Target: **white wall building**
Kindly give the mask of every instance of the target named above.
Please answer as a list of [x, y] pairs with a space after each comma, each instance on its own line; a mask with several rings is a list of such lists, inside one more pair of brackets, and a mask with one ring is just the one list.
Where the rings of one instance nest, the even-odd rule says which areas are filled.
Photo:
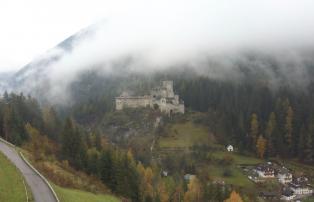
[[288, 201], [289, 201], [293, 200], [296, 196], [292, 190], [284, 190], [281, 197], [281, 200]]
[[291, 182], [292, 182], [292, 174], [288, 171], [290, 170], [284, 169], [282, 170], [280, 170], [277, 175], [278, 181], [283, 184], [287, 184]]
[[290, 183], [289, 184], [290, 189], [296, 194], [299, 195], [306, 195], [311, 194], [313, 193], [313, 189], [309, 186], [304, 184]]
[[233, 146], [232, 145], [228, 145], [226, 149], [227, 149], [228, 152], [233, 152], [234, 150]]
[[259, 177], [264, 178], [273, 178], [275, 177], [275, 173], [274, 168], [271, 167], [273, 166], [266, 164], [267, 165], [263, 164], [261, 165], [260, 165], [255, 168], [255, 172], [257, 173]]

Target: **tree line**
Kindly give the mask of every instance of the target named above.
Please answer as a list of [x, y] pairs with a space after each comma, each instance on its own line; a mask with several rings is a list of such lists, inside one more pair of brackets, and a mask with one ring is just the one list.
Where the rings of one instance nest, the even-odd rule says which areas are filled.
[[223, 189], [220, 185], [210, 184], [205, 180], [199, 180], [196, 178], [187, 182], [181, 179], [177, 182], [173, 181], [170, 185], [165, 183], [160, 174], [161, 171], [158, 165], [153, 164], [149, 165], [144, 165], [134, 158], [131, 150], [124, 150], [110, 144], [101, 135], [99, 131], [93, 131], [88, 133], [78, 124], [71, 118], [61, 119], [52, 106], [41, 107], [35, 99], [29, 96], [5, 93], [0, 100], [1, 122], [1, 137], [15, 144], [20, 145], [27, 144], [27, 148], [33, 155], [35, 161], [40, 160], [44, 160], [47, 156], [52, 155], [56, 156], [59, 161], [67, 161], [70, 166], [78, 170], [83, 171], [98, 178], [114, 193], [125, 198], [126, 201], [151, 202], [166, 202], [170, 201], [177, 202], [203, 201], [207, 199], [210, 201], [222, 201], [228, 197], [230, 193], [230, 189]]

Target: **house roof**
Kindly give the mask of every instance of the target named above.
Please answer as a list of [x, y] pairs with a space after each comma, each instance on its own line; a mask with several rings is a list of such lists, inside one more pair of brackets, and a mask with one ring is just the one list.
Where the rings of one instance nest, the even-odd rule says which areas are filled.
[[284, 189], [282, 193], [283, 196], [289, 197], [294, 195], [294, 192], [290, 189]]
[[263, 191], [259, 193], [259, 196], [266, 197], [275, 197], [278, 195], [276, 194], [278, 193], [274, 192]]
[[290, 170], [287, 170], [289, 169], [282, 167], [284, 168], [282, 168], [278, 170], [278, 174], [284, 175], [291, 174]]
[[257, 170], [265, 172], [274, 172], [274, 169], [271, 165], [267, 164], [261, 164], [257, 166], [256, 169]]
[[309, 186], [305, 183], [291, 182], [290, 181], [289, 186], [295, 189], [302, 188], [307, 188], [308, 187], [309, 189]]

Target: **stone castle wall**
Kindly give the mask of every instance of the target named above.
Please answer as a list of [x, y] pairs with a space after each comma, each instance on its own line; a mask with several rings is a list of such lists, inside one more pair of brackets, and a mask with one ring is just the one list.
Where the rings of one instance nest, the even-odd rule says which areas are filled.
[[116, 97], [115, 103], [116, 101], [116, 110], [121, 110], [125, 108], [151, 107], [152, 108], [156, 106], [157, 105], [161, 112], [168, 113], [166, 114], [177, 113], [184, 113], [185, 109], [183, 101], [179, 101], [179, 95], [175, 95], [173, 89], [173, 81], [163, 81], [161, 86], [157, 88], [152, 89], [151, 94], [152, 95], [138, 96], [127, 96], [129, 95], [123, 93], [120, 97]]

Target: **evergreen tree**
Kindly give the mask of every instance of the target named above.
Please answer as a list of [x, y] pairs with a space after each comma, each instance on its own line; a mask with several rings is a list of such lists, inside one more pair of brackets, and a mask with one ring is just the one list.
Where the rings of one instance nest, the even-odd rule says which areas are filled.
[[285, 132], [285, 140], [287, 144], [289, 154], [291, 152], [292, 146], [292, 139], [293, 123], [293, 111], [291, 106], [290, 105], [287, 109], [286, 115]]
[[313, 140], [312, 136], [308, 131], [305, 138], [305, 140], [306, 140], [304, 149], [302, 150], [304, 150], [303, 154], [304, 152], [304, 158], [303, 156], [304, 162], [308, 163], [312, 163], [313, 161]]
[[59, 139], [58, 135], [60, 132], [59, 127], [61, 123], [54, 108], [52, 107], [46, 107], [48, 108], [44, 108], [42, 111], [43, 120], [45, 133], [47, 134], [49, 138], [55, 141], [59, 141]]
[[304, 148], [306, 148], [306, 140], [307, 132], [304, 125], [302, 125], [302, 126], [299, 133], [298, 148], [298, 155], [299, 159], [303, 160], [305, 155], [304, 152]]
[[65, 125], [62, 133], [61, 152], [63, 159], [69, 160], [70, 164], [75, 167], [78, 168], [84, 168], [86, 164], [86, 148], [82, 140], [82, 136], [79, 131], [74, 125], [72, 120], [68, 117], [65, 122]]

